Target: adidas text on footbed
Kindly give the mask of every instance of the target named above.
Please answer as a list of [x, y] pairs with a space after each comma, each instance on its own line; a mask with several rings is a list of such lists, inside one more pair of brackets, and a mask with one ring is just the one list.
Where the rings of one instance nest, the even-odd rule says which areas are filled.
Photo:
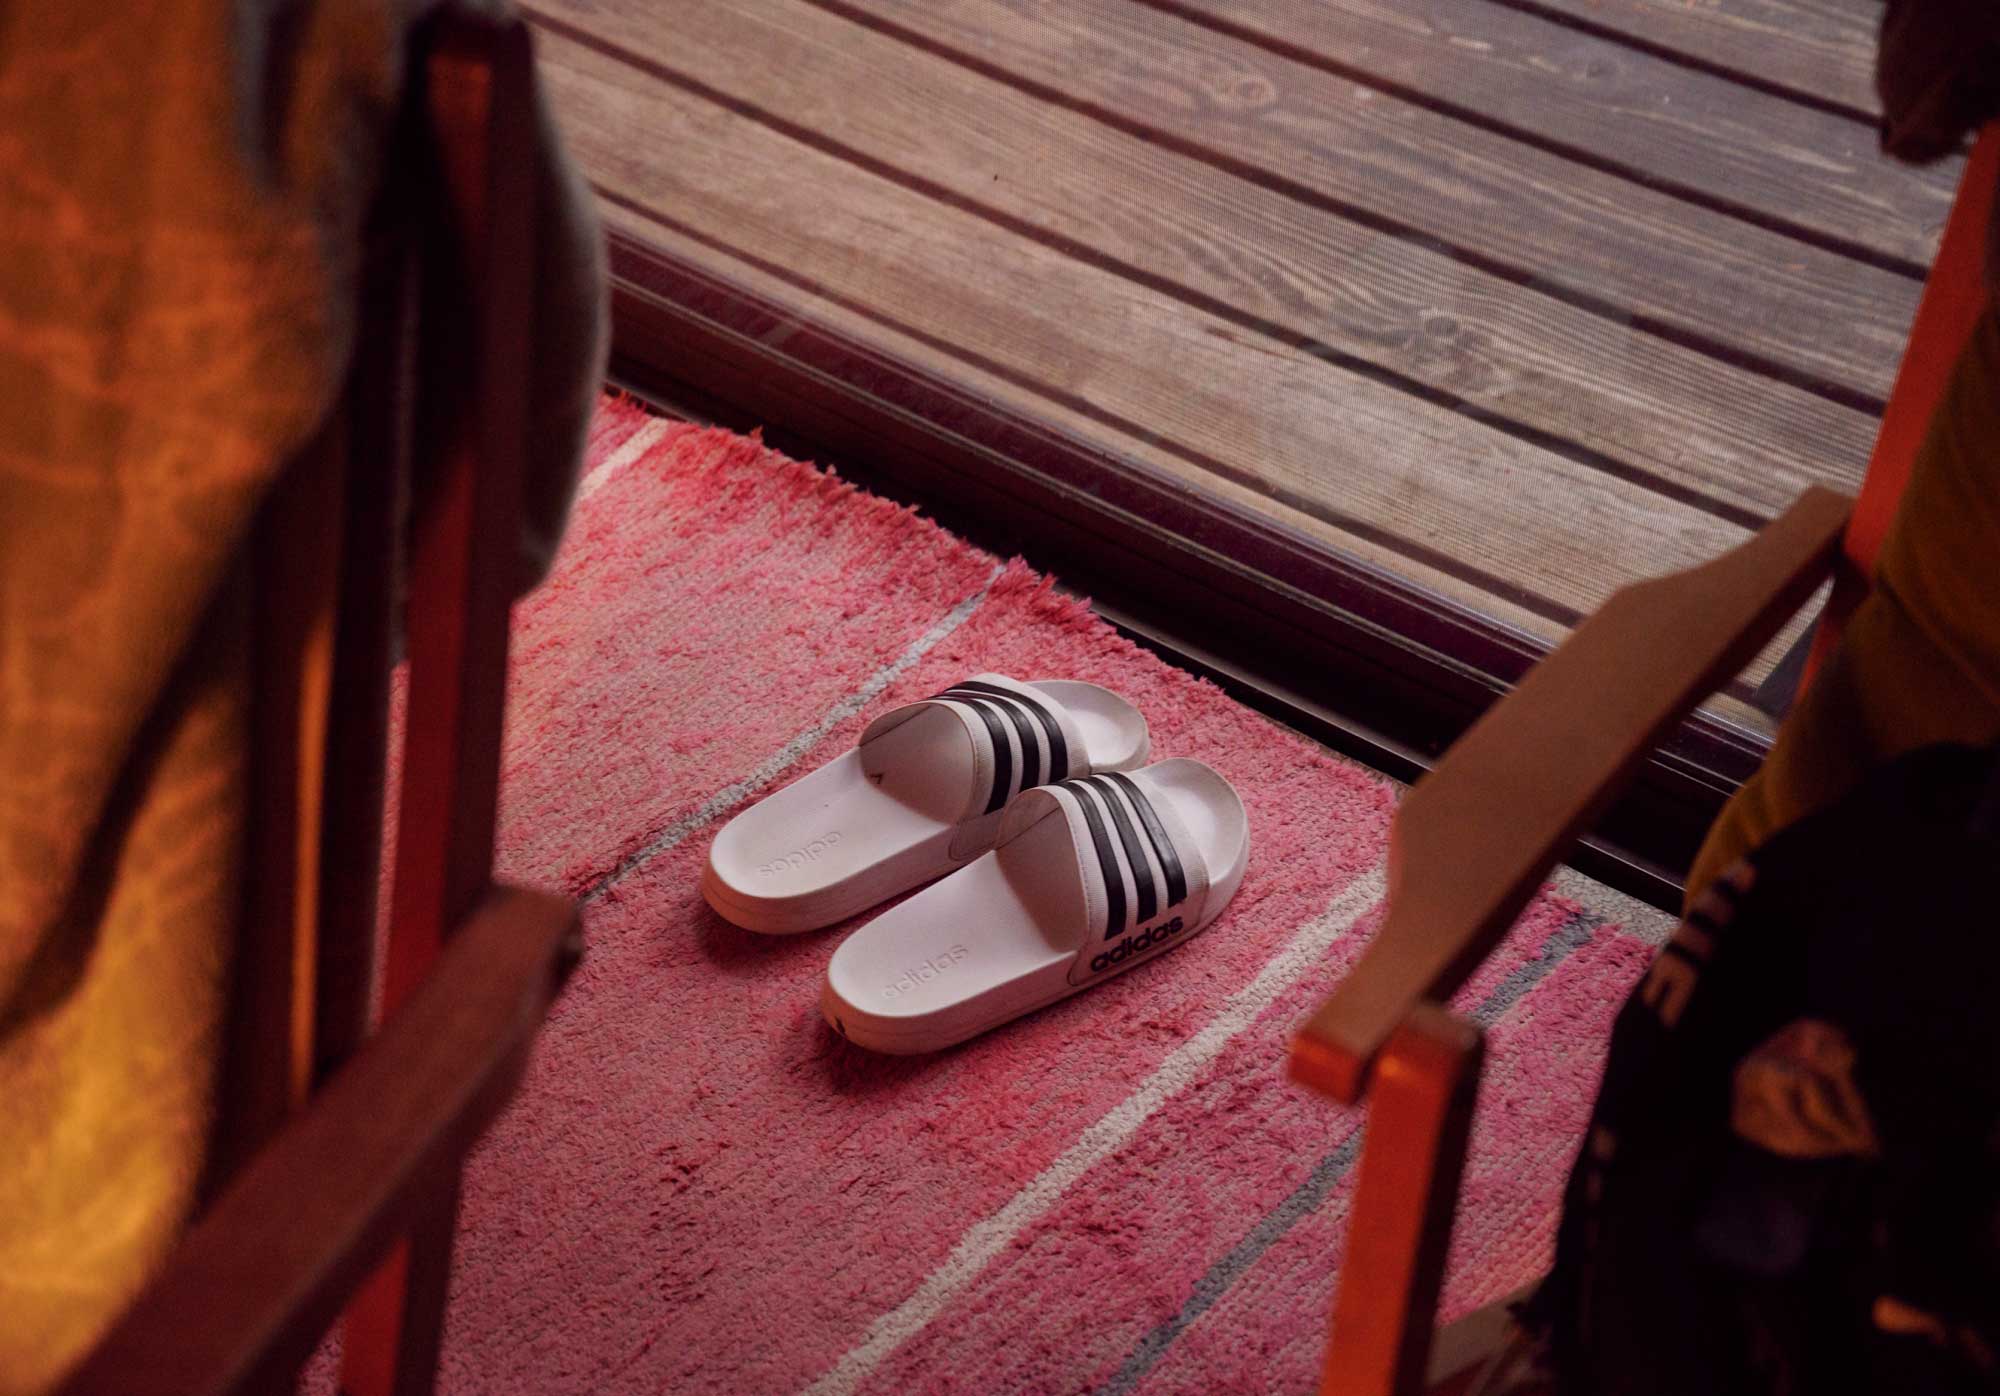
[[948, 1047], [1078, 991], [1189, 940], [1218, 917], [1241, 883], [1248, 860], [1248, 820], [1239, 795], [1220, 774], [1200, 762], [1175, 758], [1136, 772], [1075, 779], [1026, 792], [1008, 806], [996, 848], [859, 928], [833, 954], [821, 993], [822, 1014], [837, 1031], [858, 1045], [884, 1052], [917, 1053]]
[[1008, 801], [1023, 789], [1100, 772], [1129, 770], [1143, 764], [1151, 746], [1144, 718], [1130, 703], [1098, 685], [1064, 680], [1018, 681], [999, 674], [980, 674], [930, 698], [897, 707], [871, 723], [853, 749], [734, 817], [711, 844], [701, 883], [703, 897], [725, 920], [760, 933], [789, 934], [828, 926], [958, 868], [993, 846]]

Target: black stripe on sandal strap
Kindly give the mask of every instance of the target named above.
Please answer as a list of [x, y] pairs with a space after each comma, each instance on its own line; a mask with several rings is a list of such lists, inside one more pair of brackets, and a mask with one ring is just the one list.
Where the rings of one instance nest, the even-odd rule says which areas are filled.
[[1157, 814], [1139, 786], [1123, 773], [1111, 772], [1106, 775], [1127, 795], [1145, 827], [1166, 879], [1169, 897], [1168, 906], [1175, 906], [1186, 900], [1188, 892], [1182, 863]]
[[964, 685], [946, 691], [943, 697], [959, 701], [992, 703], [1008, 718], [1018, 736], [1023, 759], [1020, 786], [1023, 790], [1050, 782], [1058, 777], [1052, 772], [1044, 773], [1041, 768], [1046, 759], [1037, 729], [1024, 712], [1024, 705], [1010, 694], [997, 698], [983, 698]]
[[1099, 789], [1110, 812], [1132, 870], [1138, 906], [1135, 925], [1143, 925], [1152, 920], [1159, 909], [1154, 879], [1139, 831], [1114, 787], [1102, 776], [1095, 776], [1085, 782]]
[[1115, 937], [1123, 930], [1125, 922], [1125, 901], [1123, 880], [1114, 850], [1094, 798], [1099, 792], [1087, 788], [1079, 781], [1064, 781], [1057, 787], [1069, 791], [1079, 804], [1092, 837], [1107, 895], [1107, 917], [1106, 940]]
[[991, 813], [1003, 807], [1011, 794], [1013, 769], [1011, 747], [1001, 722], [986, 708], [989, 700], [969, 697], [949, 698], [939, 694], [933, 701], [960, 703], [976, 712], [986, 726], [994, 751], [994, 781], [984, 813]]
[[1035, 716], [1047, 737], [1047, 745], [1050, 756], [1050, 766], [1044, 783], [1056, 782], [1069, 776], [1069, 753], [1060, 724], [1039, 697], [1013, 691], [979, 680], [966, 680], [954, 686], [959, 689], [1008, 697], [1021, 704]]

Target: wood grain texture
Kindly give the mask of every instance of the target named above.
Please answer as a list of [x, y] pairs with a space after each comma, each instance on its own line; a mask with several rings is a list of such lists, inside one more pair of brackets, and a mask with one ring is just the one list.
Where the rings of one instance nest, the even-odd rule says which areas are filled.
[[1916, 169], [1882, 157], [1872, 126], [1761, 92], [1488, 0], [1150, 0], [1158, 6], [1322, 64], [1331, 72], [1412, 97], [1464, 119], [1485, 123], [1589, 162], [1602, 162], [1641, 182], [1788, 231], [1893, 261], [1917, 276], [1933, 255], [1954, 182], [1950, 169]]
[[[578, 155], [616, 197], [685, 220], [715, 242], [898, 327], [934, 360], [975, 363], [1113, 430], [1144, 439], [1221, 478], [1459, 577], [1567, 627], [1627, 578], [1631, 558], [1678, 566], [1711, 556], [1743, 538], [1744, 530], [1676, 501], [1632, 491], [1595, 470], [1329, 363], [1314, 354], [1256, 335], [838, 161], [728, 109], [553, 36], [542, 46], [544, 70]], [[660, 148], [679, 152], [671, 163], [650, 158]]]
[[[944, 510], [952, 525], [1002, 551], [1031, 540], [1037, 565], [1074, 581], [1087, 592], [1189, 626], [1223, 624], [1224, 648], [1249, 643], [1264, 663], [1318, 656], [1295, 680], [1378, 729], [1413, 732], [1412, 744], [1439, 755], [1488, 705], [1544, 657], [1566, 629], [1268, 498], [1204, 471], [1149, 439], [1126, 435], [1009, 377], [935, 354], [933, 345], [718, 246], [610, 202], [602, 207], [610, 238], [625, 374], [664, 372], [727, 397], [744, 427], [781, 422], [810, 438], [806, 456], [883, 471], [916, 506]], [[1702, 717], [1667, 743], [1646, 794], [1675, 812], [1656, 828], [1661, 866], [1685, 867], [1722, 801], [1769, 750], [1769, 720], [1736, 699], [1719, 695]], [[1785, 648], [1777, 642], [1746, 670], [1745, 693]]]
[[1502, 0], [1516, 8], [1563, 17], [1593, 30], [1731, 72], [1871, 118], [1880, 111], [1873, 79], [1876, 35], [1882, 9], [1879, 0], [1674, 0]]
[[543, 23], [575, 38], [577, 27], [647, 64], [656, 53], [743, 104], [878, 172], [1225, 317], [1240, 331], [1267, 334], [1477, 414], [1514, 433], [1566, 442], [1639, 485], [1713, 503], [1721, 515], [1745, 523], [1769, 519], [1810, 483], [1856, 489], [1873, 427], [1870, 417], [1508, 282], [1416, 243], [1404, 242], [1085, 117], [808, 6], [734, 0], [666, 14], [648, 7], [589, 10], [571, 0], [542, 5]]
[[[852, 303], [800, 286], [787, 269], [745, 259], [715, 242], [662, 224], [617, 202], [605, 202], [602, 214], [615, 246], [645, 244], [650, 256], [668, 257], [785, 309], [758, 320], [734, 354], [716, 370], [726, 376], [758, 372], [763, 341], [788, 347], [806, 326], [838, 337], [853, 348], [836, 366], [813, 375], [868, 405], [846, 440], [859, 452], [869, 441], [896, 437], [913, 409], [905, 406], [904, 375], [917, 375], [954, 388], [952, 405], [939, 410], [935, 429], [950, 433], [966, 429], [965, 401], [989, 405], [1079, 453], [1113, 460], [1146, 479], [1152, 487], [1144, 501], [1128, 501], [1120, 488], [1119, 505], [1142, 510], [1149, 521], [1162, 500], [1199, 501], [1203, 514], [1185, 508], [1172, 516], [1188, 536], [1214, 536], [1208, 506], [1219, 501], [1236, 517], [1254, 523], [1271, 543], [1289, 543], [1291, 556], [1316, 563], [1309, 580], [1293, 579], [1287, 588], [1314, 587], [1302, 600], [1318, 600], [1326, 563], [1358, 566], [1432, 598], [1456, 614], [1477, 618], [1498, 642], [1513, 641], [1506, 654], [1523, 672], [1566, 628], [1489, 595], [1225, 477], [1212, 475], [1150, 435], [1126, 433], [1076, 405], [1050, 399], [1028, 383], [995, 367], [940, 355], [933, 342], [872, 316]], [[1092, 476], [1073, 482], [1067, 476], [1049, 481], [1053, 509], [1108, 486]], [[779, 421], [818, 410], [818, 404], [789, 396], [774, 401], [764, 416]], [[821, 440], [833, 437], [838, 427], [823, 421], [813, 424]], [[652, 295], [640, 286], [621, 287], [642, 303]], [[1243, 541], [1232, 529], [1230, 547]]]
[[1852, 500], [1817, 488], [1747, 545], [1700, 568], [1622, 591], [1467, 733], [1400, 805], [1390, 836], [1388, 911], [1382, 926], [1343, 983], [1293, 1039], [1292, 1075], [1334, 1098], [1351, 1103], [1366, 1089], [1377, 1053], [1420, 1001], [1447, 998], [1499, 939], [1554, 864], [1662, 735], [1792, 614], [1824, 577], [1837, 552]]
[[59, 1391], [65, 1396], [244, 1396], [288, 1389], [287, 1376], [313, 1351], [345, 1293], [399, 1232], [422, 1219], [425, 1205], [513, 1090], [544, 1012], [573, 965], [579, 948], [575, 908], [567, 901], [537, 893], [500, 888], [482, 903], [406, 1006], [244, 1170], [175, 1251], [161, 1274]]
[[1701, 208], [1161, 13], [1110, 0], [1045, 5], [1029, 0], [815, 0], [823, 9], [866, 16], [1062, 104], [1085, 107], [1112, 124], [1143, 130], [1295, 197], [1333, 206], [1392, 236], [1433, 242], [1456, 257], [1638, 327], [1652, 329], [1874, 412], [1884, 398], [1916, 301], [1918, 282]]

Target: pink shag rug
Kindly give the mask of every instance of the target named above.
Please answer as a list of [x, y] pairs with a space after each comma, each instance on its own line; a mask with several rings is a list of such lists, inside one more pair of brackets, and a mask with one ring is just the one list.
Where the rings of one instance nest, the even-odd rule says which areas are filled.
[[[1379, 919], [1387, 826], [1399, 791], [1131, 645], [1020, 562], [1001, 563], [915, 515], [738, 436], [665, 422], [608, 401], [594, 430], [589, 475], [554, 576], [518, 609], [501, 847], [505, 875], [584, 898], [589, 954], [547, 1026], [520, 1098], [484, 1141], [469, 1167], [441, 1381], [451, 1393], [1307, 1392], [1315, 1379], [1358, 1161], [1360, 1116], [1309, 1097], [1283, 1078], [1286, 1035], [1350, 964]], [[924, 1059], [876, 1058], [837, 1039], [815, 1009], [820, 975], [845, 929], [775, 940], [719, 920], [696, 893], [707, 841], [732, 812], [841, 752], [874, 714], [979, 670], [1088, 679], [1125, 693], [1150, 719], [1156, 756], [1193, 755], [1222, 770], [1246, 798], [1252, 825], [1251, 871], [1226, 916], [1184, 949], [946, 1054]], [[1491, 1028], [1490, 1055], [1447, 1290], [1452, 1314], [1509, 1293], [1547, 1263], [1561, 1184], [1583, 1127], [1612, 1013], [1666, 927], [1663, 919], [1567, 873], [1538, 899], [1460, 1001]]]

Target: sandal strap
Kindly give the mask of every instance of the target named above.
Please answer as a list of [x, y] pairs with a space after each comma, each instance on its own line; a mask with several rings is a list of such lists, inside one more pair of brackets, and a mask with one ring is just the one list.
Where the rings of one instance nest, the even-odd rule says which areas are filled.
[[1166, 944], [1169, 938], [1199, 923], [1210, 879], [1196, 844], [1172, 808], [1130, 775], [1104, 773], [1033, 789], [1009, 805], [1000, 838], [1005, 844], [1056, 806], [1064, 812], [1076, 852], [1076, 873], [1082, 885], [1085, 925], [1072, 978], [1075, 982]]
[[[1072, 766], [1072, 744], [1063, 729], [1059, 704], [1025, 685], [1002, 686], [986, 678], [973, 678], [960, 682], [936, 697], [954, 699], [981, 706], [1004, 717], [1016, 734], [1023, 756], [1020, 789], [1055, 783], [1077, 773]], [[1007, 791], [1009, 799], [1018, 790]]]
[[932, 707], [946, 708], [959, 718], [972, 745], [975, 769], [960, 822], [997, 814], [1021, 791], [1088, 772], [1087, 755], [1073, 718], [1054, 699], [1030, 686], [1003, 675], [987, 673], [963, 680], [933, 696], [898, 706], [874, 720], [861, 735], [862, 746]]

